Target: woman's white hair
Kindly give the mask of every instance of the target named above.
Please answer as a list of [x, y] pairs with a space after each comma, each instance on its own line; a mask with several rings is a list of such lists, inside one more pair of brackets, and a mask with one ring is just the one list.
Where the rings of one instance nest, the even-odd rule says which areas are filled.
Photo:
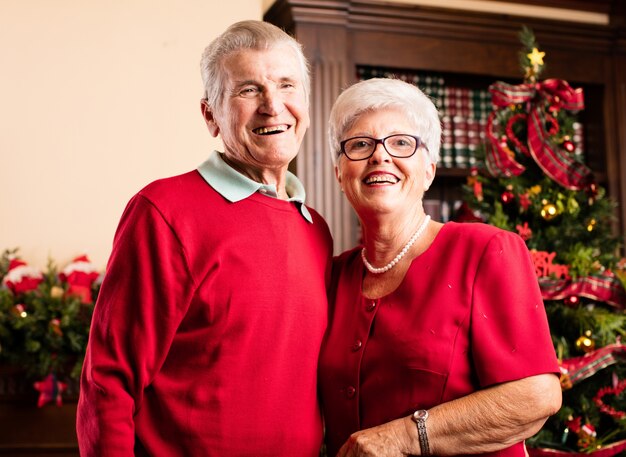
[[340, 143], [346, 131], [350, 129], [359, 116], [364, 113], [381, 109], [392, 108], [401, 110], [408, 118], [413, 125], [415, 132], [406, 132], [420, 137], [428, 151], [428, 159], [433, 163], [438, 163], [441, 138], [441, 124], [437, 109], [431, 100], [418, 87], [397, 79], [383, 78], [374, 78], [359, 82], [345, 89], [336, 100], [331, 111], [329, 121], [329, 145], [334, 165], [341, 153]]
[[232, 24], [228, 29], [210, 43], [203, 52], [200, 65], [204, 88], [204, 96], [211, 110], [219, 109], [224, 92], [225, 85], [223, 68], [222, 64], [225, 57], [232, 53], [245, 49], [266, 50], [278, 45], [286, 45], [293, 50], [299, 63], [307, 104], [309, 99], [310, 87], [309, 65], [303, 53], [301, 44], [281, 29], [267, 22], [252, 20], [247, 20]]

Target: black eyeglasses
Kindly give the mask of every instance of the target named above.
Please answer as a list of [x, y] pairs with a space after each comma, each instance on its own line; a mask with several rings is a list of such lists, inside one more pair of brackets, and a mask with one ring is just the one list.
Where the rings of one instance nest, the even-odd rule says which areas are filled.
[[366, 160], [372, 156], [378, 144], [382, 144], [389, 155], [398, 158], [407, 158], [412, 156], [420, 146], [426, 147], [420, 138], [416, 136], [407, 134], [394, 134], [381, 139], [372, 138], [363, 136], [350, 138], [340, 142], [341, 152], [350, 160], [355, 161]]

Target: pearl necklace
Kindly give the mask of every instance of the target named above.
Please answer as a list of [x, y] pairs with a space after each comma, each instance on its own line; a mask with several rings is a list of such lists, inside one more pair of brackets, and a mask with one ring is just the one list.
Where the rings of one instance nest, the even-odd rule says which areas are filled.
[[404, 256], [415, 242], [424, 232], [430, 220], [430, 216], [426, 215], [422, 223], [414, 234], [396, 257], [383, 267], [377, 268], [370, 264], [366, 257], [366, 249], [362, 248], [361, 255], [362, 259], [365, 266], [370, 273], [377, 274], [385, 273], [393, 268]]

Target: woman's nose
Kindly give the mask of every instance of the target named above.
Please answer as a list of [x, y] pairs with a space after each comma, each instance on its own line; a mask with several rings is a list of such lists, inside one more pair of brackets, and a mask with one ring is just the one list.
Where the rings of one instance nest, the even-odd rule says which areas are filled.
[[384, 146], [382, 142], [376, 144], [373, 152], [369, 159], [370, 163], [378, 163], [392, 160], [391, 157]]

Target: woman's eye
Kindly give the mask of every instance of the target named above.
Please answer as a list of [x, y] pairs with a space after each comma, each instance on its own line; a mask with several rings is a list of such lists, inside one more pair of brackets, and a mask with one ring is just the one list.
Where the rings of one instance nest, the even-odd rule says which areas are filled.
[[414, 143], [407, 138], [395, 138], [392, 143], [393, 147], [401, 148], [412, 147]]
[[365, 140], [358, 140], [353, 142], [350, 146], [350, 148], [354, 150], [367, 149], [370, 147], [370, 142], [369, 142]]

